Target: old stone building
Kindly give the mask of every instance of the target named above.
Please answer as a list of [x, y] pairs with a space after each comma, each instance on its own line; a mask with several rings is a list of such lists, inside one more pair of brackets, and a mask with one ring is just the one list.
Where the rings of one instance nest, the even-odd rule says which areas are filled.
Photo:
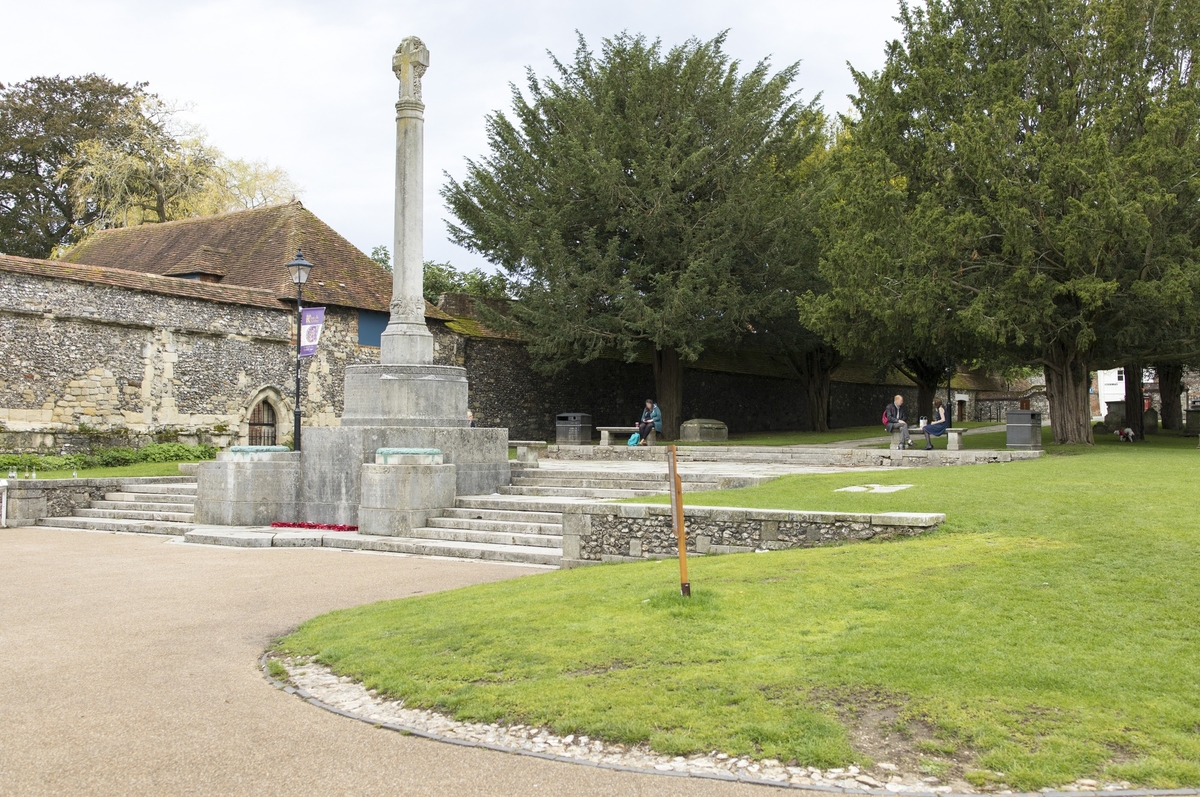
[[[62, 262], [0, 256], [0, 448], [7, 450], [65, 450], [102, 437], [137, 444], [153, 438], [229, 443], [289, 443], [293, 402], [295, 292], [285, 266], [299, 247], [315, 266], [302, 298], [306, 306], [326, 306], [326, 324], [316, 356], [303, 360], [302, 409], [305, 425], [336, 425], [342, 411], [345, 366], [378, 362], [380, 335], [387, 323], [392, 276], [298, 203], [294, 203], [216, 216], [100, 232], [68, 253]], [[509, 427], [515, 439], [553, 436], [556, 413], [567, 411], [589, 412], [595, 425], [629, 424], [655, 387], [649, 363], [603, 359], [548, 377], [537, 372], [522, 342], [491, 333], [478, 320], [468, 297], [446, 296], [438, 306], [425, 305], [439, 363], [465, 366], [470, 382], [470, 404], [480, 425]], [[808, 419], [803, 390], [783, 363], [764, 353], [712, 353], [684, 370], [684, 416], [724, 419], [734, 432], [804, 428]], [[876, 423], [880, 407], [897, 391], [915, 400], [915, 390], [898, 374], [882, 381], [867, 369], [844, 367], [835, 374], [830, 415], [835, 427]], [[956, 397], [973, 399], [980, 387], [964, 374], [955, 383]]]

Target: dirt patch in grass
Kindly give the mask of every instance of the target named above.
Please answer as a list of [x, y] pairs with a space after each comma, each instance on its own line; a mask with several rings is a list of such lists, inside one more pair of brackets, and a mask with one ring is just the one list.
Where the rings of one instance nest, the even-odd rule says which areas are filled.
[[909, 700], [902, 695], [881, 690], [852, 688], [833, 689], [825, 688], [810, 692], [810, 703], [823, 712], [834, 715], [846, 726], [850, 743], [876, 778], [884, 782], [892, 775], [915, 775], [921, 778], [936, 777], [941, 784], [966, 786], [965, 773], [975, 769], [975, 754], [953, 741], [939, 737], [934, 727], [909, 711]]

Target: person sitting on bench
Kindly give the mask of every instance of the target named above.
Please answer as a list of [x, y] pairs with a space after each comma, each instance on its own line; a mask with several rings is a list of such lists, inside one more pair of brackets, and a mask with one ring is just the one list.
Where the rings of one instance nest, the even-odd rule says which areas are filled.
[[645, 408], [637, 425], [638, 429], [639, 439], [638, 445], [649, 445], [648, 437], [652, 429], [657, 433], [661, 433], [662, 429], [662, 417], [660, 409], [652, 399], [647, 399], [645, 403]]
[[933, 403], [934, 419], [932, 423], [927, 423], [922, 430], [925, 436], [927, 445], [924, 450], [933, 450], [932, 437], [945, 435], [950, 426], [943, 401], [939, 398], [934, 398]]
[[901, 436], [900, 443], [901, 448], [908, 448], [911, 444], [908, 428], [903, 408], [904, 400], [902, 395], [895, 395], [892, 403], [887, 406], [884, 413], [885, 425], [886, 430], [890, 433], [900, 432]]

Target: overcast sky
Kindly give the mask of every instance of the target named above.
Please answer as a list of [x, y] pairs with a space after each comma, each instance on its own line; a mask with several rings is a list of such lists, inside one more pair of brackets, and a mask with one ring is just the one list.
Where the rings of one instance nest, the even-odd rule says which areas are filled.
[[301, 187], [303, 204], [366, 252], [379, 243], [391, 246], [394, 154], [394, 106], [399, 86], [389, 67], [393, 51], [404, 36], [419, 35], [432, 53], [424, 84], [426, 108], [426, 259], [449, 260], [461, 269], [486, 264], [482, 259], [448, 242], [440, 192], [444, 172], [462, 178], [465, 158], [485, 153], [484, 116], [509, 105], [509, 83], [523, 83], [526, 67], [548, 73], [547, 49], [565, 60], [574, 53], [576, 29], [598, 50], [601, 39], [624, 30], [661, 38], [668, 47], [692, 36], [707, 39], [728, 28], [727, 51], [747, 65], [767, 56], [777, 68], [798, 60], [804, 100], [820, 92], [829, 111], [846, 110], [853, 85], [845, 63], [870, 71], [882, 65], [884, 44], [898, 35], [895, 0], [663, 0], [608, 0], [604, 2], [440, 0], [409, 2], [377, 0], [172, 0], [166, 3], [0, 0], [0, 83], [13, 83], [35, 75], [101, 73], [120, 81], [144, 81], [162, 97], [189, 104], [195, 121], [207, 129], [210, 141], [231, 156], [283, 167]]

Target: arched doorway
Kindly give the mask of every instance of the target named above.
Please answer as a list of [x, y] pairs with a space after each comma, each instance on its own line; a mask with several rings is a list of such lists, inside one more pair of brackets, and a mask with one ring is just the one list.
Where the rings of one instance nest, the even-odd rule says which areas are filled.
[[248, 441], [250, 446], [276, 446], [276, 412], [269, 402], [264, 398], [255, 405], [250, 413], [248, 425]]

